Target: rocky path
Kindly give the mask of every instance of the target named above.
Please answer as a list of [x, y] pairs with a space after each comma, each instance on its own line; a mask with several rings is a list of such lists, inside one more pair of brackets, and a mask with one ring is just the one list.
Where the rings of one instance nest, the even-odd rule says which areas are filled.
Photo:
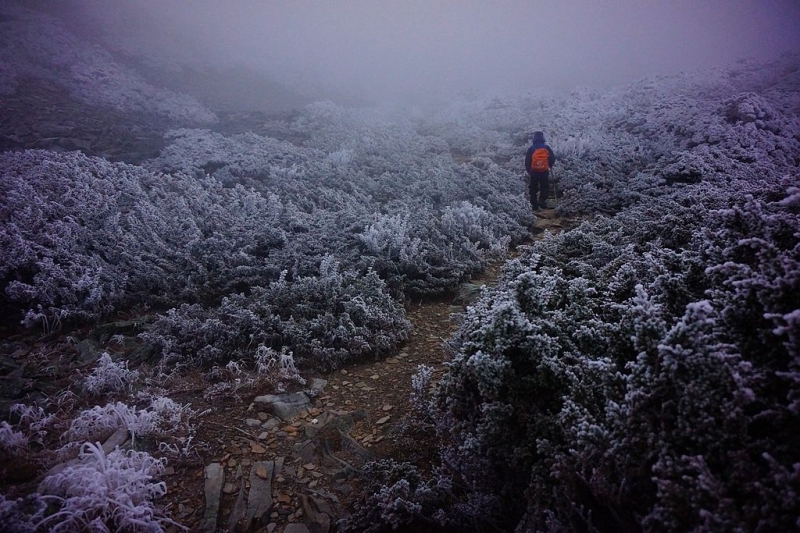
[[[203, 418], [198, 433], [208, 446], [200, 451], [201, 461], [172, 467], [168, 479], [169, 493], [164, 506], [191, 531], [257, 531], [297, 533], [330, 531], [335, 520], [345, 515], [350, 502], [358, 496], [358, 469], [368, 461], [378, 457], [423, 462], [433, 459], [434, 446], [431, 435], [409, 435], [405, 422], [410, 409], [411, 378], [421, 363], [434, 368], [434, 381], [444, 373], [448, 356], [443, 346], [459, 326], [450, 316], [463, 310], [463, 302], [456, 306], [450, 298], [408, 306], [407, 313], [414, 327], [408, 342], [397, 355], [383, 360], [353, 365], [326, 375], [311, 377], [303, 391], [255, 398], [249, 403], [217, 405], [209, 416]], [[546, 231], [559, 232], [563, 224], [550, 209], [539, 213], [533, 233], [539, 235]], [[497, 279], [501, 265], [493, 265], [483, 278], [465, 286], [468, 292]]]
[[[433, 383], [443, 374], [449, 356], [444, 347], [459, 325], [451, 318], [479, 295], [481, 284], [491, 285], [497, 279], [502, 264], [491, 265], [482, 278], [463, 285], [459, 297], [407, 304], [407, 315], [414, 327], [407, 344], [392, 358], [355, 364], [328, 374], [306, 376], [307, 382], [287, 394], [259, 396], [251, 389], [209, 400], [203, 376], [190, 376], [169, 384], [169, 396], [181, 404], [190, 404], [198, 415], [191, 454], [180, 459], [171, 459], [166, 473], [167, 495], [158, 502], [167, 513], [191, 532], [329, 532], [337, 519], [344, 517], [360, 495], [359, 468], [372, 459], [385, 458], [407, 461], [424, 468], [436, 460], [434, 435], [421, 433], [420, 427], [409, 424], [411, 379], [421, 364], [434, 368]], [[24, 398], [49, 397], [68, 387], [76, 368], [84, 370], [96, 360], [101, 349], [114, 332], [134, 342], [139, 329], [138, 318], [74, 332], [74, 338], [62, 335], [52, 339], [31, 339], [23, 332], [2, 329], [4, 357], [0, 357], [0, 401], [10, 405]], [[34, 465], [21, 464], [0, 485], [34, 488], [39, 476]], [[547, 230], [559, 232], [563, 224], [551, 209], [539, 212], [532, 233], [535, 238]], [[126, 430], [113, 434], [106, 446], [132, 447]], [[154, 452], [146, 441], [137, 440], [136, 448]], [[135, 341], [128, 356], [130, 360], [137, 350]]]
[[358, 469], [367, 461], [380, 457], [406, 458], [408, 442], [398, 433], [408, 412], [411, 378], [421, 363], [434, 367], [434, 376], [441, 376], [447, 357], [441, 344], [455, 332], [457, 324], [450, 320], [450, 313], [462, 309], [442, 300], [409, 307], [408, 316], [414, 326], [407, 345], [394, 357], [351, 366], [329, 374], [309, 379], [305, 391], [256, 397], [251, 403], [239, 406], [226, 404], [202, 420], [198, 434], [211, 448], [201, 451], [202, 462], [170, 467], [168, 479], [169, 493], [164, 506], [191, 531], [273, 531], [278, 532], [329, 531], [333, 522], [344, 514], [354, 493]]

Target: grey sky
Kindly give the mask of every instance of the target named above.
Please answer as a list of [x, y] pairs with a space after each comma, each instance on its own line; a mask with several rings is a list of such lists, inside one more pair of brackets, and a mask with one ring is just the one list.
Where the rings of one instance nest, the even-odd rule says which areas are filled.
[[728, 63], [742, 57], [771, 57], [781, 51], [800, 48], [800, 0], [560, 0], [447, 0], [337, 0], [128, 0], [124, 2], [101, 0], [78, 0], [106, 19], [115, 32], [127, 32], [171, 59], [218, 64], [242, 64], [272, 72], [281, 69], [343, 89], [382, 98], [473, 92], [516, 91], [530, 86], [563, 87], [623, 84], [646, 75], [699, 69]]

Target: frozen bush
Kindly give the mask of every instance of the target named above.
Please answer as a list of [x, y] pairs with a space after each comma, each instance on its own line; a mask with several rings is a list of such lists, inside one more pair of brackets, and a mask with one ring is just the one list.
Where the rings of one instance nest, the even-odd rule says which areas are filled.
[[[785, 530], [794, 527], [796, 505], [788, 481], [797, 462], [795, 429], [797, 425], [796, 298], [798, 291], [798, 218], [778, 181], [761, 188], [762, 200], [712, 186], [676, 191], [661, 210], [647, 201], [613, 219], [601, 219], [534, 245], [529, 253], [508, 264], [500, 284], [468, 310], [455, 344], [457, 352], [436, 394], [438, 426], [446, 437], [441, 456], [456, 485], [469, 487], [460, 504], [449, 507], [446, 514], [468, 522], [473, 502], [482, 501], [481, 518], [500, 528], [572, 530], [591, 522], [597, 530], [639, 528], [662, 531], [753, 529]], [[517, 494], [527, 493], [527, 503], [520, 505]]]
[[411, 394], [411, 404], [422, 416], [427, 416], [430, 408], [427, 398], [428, 394], [427, 389], [433, 376], [434, 368], [423, 364], [417, 365], [417, 371], [412, 375], [411, 384], [412, 391]]
[[444, 233], [452, 235], [454, 239], [463, 237], [478, 249], [485, 250], [486, 255], [490, 257], [504, 257], [512, 238], [502, 232], [506, 228], [496, 227], [496, 218], [483, 208], [475, 206], [466, 201], [458, 205], [445, 208], [442, 218], [442, 222]]
[[138, 371], [128, 369], [128, 363], [125, 361], [113, 361], [108, 353], [104, 352], [98, 360], [97, 366], [90, 375], [83, 380], [83, 386], [86, 391], [95, 396], [111, 393], [117, 393], [129, 390], [133, 383], [138, 379], [139, 375]]
[[115, 450], [106, 454], [100, 445], [88, 443], [82, 445], [77, 464], [69, 465], [60, 472], [49, 476], [41, 483], [46, 501], [55, 503], [57, 510], [42, 517], [36, 528], [45, 527], [52, 532], [112, 531], [127, 532], [144, 531], [163, 532], [170, 526], [177, 525], [156, 508], [153, 501], [166, 493], [166, 484], [157, 480], [165, 471], [164, 461], [156, 459], [144, 452]]
[[0, 522], [8, 533], [35, 533], [46, 512], [47, 503], [38, 492], [25, 497], [14, 500], [7, 499], [5, 495], [0, 494]]
[[46, 436], [51, 432], [58, 422], [55, 414], [46, 412], [41, 406], [36, 405], [14, 404], [9, 410], [10, 414], [18, 418], [17, 426], [25, 435], [25, 441], [43, 444]]
[[66, 442], [63, 448], [65, 450], [73, 448], [77, 443], [104, 438], [118, 429], [127, 429], [134, 439], [145, 436], [179, 438], [192, 431], [191, 420], [196, 413], [188, 406], [183, 406], [166, 397], [157, 396], [151, 399], [150, 407], [138, 409], [119, 402], [94, 407], [80, 412], [71, 422], [68, 429], [62, 434], [61, 439]]
[[[320, 275], [287, 281], [284, 277], [266, 287], [253, 287], [249, 295], [235, 295], [224, 299], [218, 308], [207, 309], [194, 305], [174, 309], [157, 319], [150, 330], [140, 336], [161, 347], [166, 361], [193, 361], [204, 366], [232, 360], [242, 360], [254, 365], [256, 357], [263, 354], [262, 346], [276, 350], [289, 349], [293, 354], [293, 361], [317, 368], [336, 368], [344, 362], [359, 357], [385, 355], [406, 339], [410, 326], [401, 307], [386, 293], [384, 283], [372, 271], [363, 276], [350, 272], [340, 273], [337, 266], [323, 262]], [[287, 358], [282, 364], [292, 372]]]
[[13, 455], [28, 445], [28, 438], [22, 433], [13, 429], [6, 420], [5, 421], [0, 422], [0, 450], [6, 455]]
[[154, 412], [132, 408], [121, 402], [96, 407], [80, 412], [77, 417], [73, 419], [68, 430], [62, 436], [62, 440], [68, 441], [66, 447], [72, 447], [78, 442], [101, 438], [108, 435], [114, 431], [122, 428], [127, 429], [135, 436], [147, 435], [157, 430], [158, 418]]
[[6, 296], [2, 310], [6, 315], [16, 309], [27, 310], [26, 321], [30, 326], [37, 322], [53, 327], [68, 319], [91, 319], [103, 316], [124, 305], [151, 304], [160, 300], [191, 299], [213, 294], [278, 273], [262, 260], [270, 249], [282, 245], [282, 233], [271, 228], [277, 209], [274, 199], [261, 197], [240, 187], [225, 189], [212, 180], [199, 180], [178, 176], [156, 175], [131, 165], [110, 163], [78, 153], [62, 154], [40, 151], [1, 154], [0, 205], [8, 217], [0, 229], [0, 242], [6, 252], [0, 261], [0, 282]]
[[436, 521], [431, 518], [447, 494], [450, 487], [424, 481], [417, 468], [407, 463], [399, 463], [392, 460], [383, 460], [370, 463], [364, 466], [363, 479], [366, 485], [363, 493], [368, 495], [364, 501], [357, 503], [354, 512], [339, 524], [345, 531], [361, 531], [372, 533], [394, 531], [401, 527], [420, 527], [436, 525]]

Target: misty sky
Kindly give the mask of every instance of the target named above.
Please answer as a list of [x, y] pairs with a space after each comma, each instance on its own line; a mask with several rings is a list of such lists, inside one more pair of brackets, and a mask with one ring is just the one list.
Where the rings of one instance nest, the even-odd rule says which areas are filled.
[[242, 64], [272, 73], [284, 72], [375, 98], [387, 98], [484, 92], [518, 91], [530, 87], [608, 86], [626, 83], [642, 76], [725, 65], [741, 57], [771, 57], [784, 50], [800, 50], [800, 0], [612, 0], [501, 0], [485, 1], [463, 0], [440, 1], [428, 0], [326, 0], [127, 0], [123, 2], [100, 0], [76, 0], [104, 19], [116, 35], [150, 46], [172, 60], [221, 65]]

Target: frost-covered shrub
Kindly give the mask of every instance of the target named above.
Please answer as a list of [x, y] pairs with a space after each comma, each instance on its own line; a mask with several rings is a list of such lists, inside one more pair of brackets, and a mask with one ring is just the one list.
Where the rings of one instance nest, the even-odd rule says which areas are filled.
[[127, 361], [114, 361], [108, 353], [105, 351], [97, 361], [97, 366], [90, 375], [85, 378], [82, 383], [85, 390], [93, 395], [101, 395], [109, 393], [118, 393], [128, 389], [139, 378], [139, 372], [135, 370], [129, 370]]
[[45, 514], [47, 503], [38, 492], [25, 497], [14, 500], [7, 499], [6, 495], [0, 494], [0, 521], [8, 533], [35, 533]]
[[266, 287], [253, 287], [249, 295], [235, 295], [225, 298], [218, 308], [204, 308], [198, 305], [186, 305], [170, 311], [156, 320], [150, 330], [140, 336], [159, 346], [167, 361], [193, 361], [203, 366], [231, 360], [241, 360], [253, 363], [263, 346], [278, 350], [285, 347], [292, 351], [298, 363], [321, 368], [334, 368], [354, 358], [386, 354], [407, 338], [410, 327], [400, 306], [388, 294], [382, 281], [372, 271], [363, 276], [352, 272], [339, 273], [337, 264], [329, 259], [322, 262], [320, 276], [298, 278], [289, 282], [284, 276]]
[[759, 128], [765, 129], [770, 121], [776, 119], [778, 115], [769, 103], [762, 97], [755, 93], [750, 92], [733, 97], [723, 103], [725, 107], [726, 119], [733, 123], [740, 122], [753, 122]]
[[467, 524], [473, 516], [507, 529], [571, 531], [591, 524], [589, 531], [640, 528], [661, 531], [758, 529], [785, 530], [795, 527], [797, 500], [792, 484], [798, 449], [797, 311], [800, 250], [797, 209], [783, 181], [763, 182], [759, 199], [732, 190], [711, 186], [679, 190], [655, 204], [645, 202], [613, 219], [601, 219], [532, 246], [530, 253], [509, 264], [499, 285], [468, 310], [455, 344], [457, 352], [436, 396], [438, 425], [445, 439], [441, 457], [454, 485], [468, 487], [460, 505], [450, 505], [445, 514]]
[[[405, 289], [411, 291], [417, 287], [421, 288], [438, 280], [428, 275], [430, 256], [440, 252], [431, 244], [431, 234], [424, 234], [419, 220], [415, 225], [409, 212], [392, 215], [381, 215], [358, 236], [365, 249], [365, 256], [374, 258], [369, 265], [395, 289]], [[450, 275], [450, 279], [445, 278], [445, 273], [440, 271], [436, 277], [445, 285], [451, 284], [465, 274], [463, 268]], [[454, 273], [456, 280], [452, 279]]]
[[[714, 72], [709, 81], [693, 77], [646, 81], [603, 96], [602, 112], [594, 101], [564, 102], [559, 136], [584, 128], [592, 149], [565, 149], [560, 163], [565, 193], [563, 212], [620, 212], [613, 218], [598, 217], [574, 230], [540, 242], [507, 266], [499, 285], [468, 310], [455, 342], [456, 354], [436, 394], [434, 414], [442, 441], [440, 470], [458, 490], [440, 502], [436, 515], [440, 523], [524, 531], [607, 531], [644, 529], [649, 531], [788, 530], [797, 527], [798, 402], [798, 237], [796, 175], [798, 131], [796, 117], [775, 111], [791, 108], [788, 87], [769, 77], [787, 66], [779, 62], [728, 84], [726, 71]], [[763, 93], [760, 84], [776, 88]]]
[[149, 436], [174, 439], [179, 439], [192, 431], [192, 419], [196, 413], [188, 406], [179, 404], [168, 398], [159, 396], [151, 399], [149, 407], [140, 409], [128, 405], [122, 402], [111, 403], [104, 406], [96, 406], [78, 413], [71, 421], [69, 427], [60, 437], [65, 443], [63, 450], [73, 449], [76, 444], [104, 438], [119, 429], [127, 429], [134, 438]]
[[2, 421], [0, 424], [0, 451], [2, 451], [4, 455], [13, 455], [28, 445], [28, 438], [23, 433], [13, 429], [8, 422]]
[[363, 475], [365, 500], [357, 503], [354, 512], [338, 525], [345, 531], [362, 531], [366, 533], [373, 533], [393, 531], [401, 527], [423, 527], [427, 525], [436, 525], [436, 521], [431, 518], [434, 514], [450, 489], [447, 485], [440, 485], [424, 481], [417, 468], [407, 463], [399, 463], [392, 460], [381, 460], [366, 464], [363, 470]]
[[175, 523], [154, 506], [153, 500], [166, 494], [166, 484], [157, 480], [165, 471], [164, 461], [155, 458], [144, 452], [115, 450], [106, 454], [99, 444], [85, 443], [82, 447], [76, 464], [70, 465], [60, 472], [49, 476], [42, 482], [43, 498], [49, 502], [54, 502], [57, 508], [55, 512], [43, 515], [37, 527], [46, 527], [48, 531], [80, 532], [85, 531], [115, 531], [126, 532], [145, 531], [162, 532]]
[[[13, 404], [9, 410], [10, 414], [17, 419], [16, 427], [24, 437], [26, 443], [35, 442], [43, 446], [45, 438], [57, 428], [58, 422], [56, 414], [46, 412], [44, 408], [38, 405]], [[10, 427], [6, 425], [5, 430], [13, 431]]]
[[[330, 253], [347, 269], [377, 271], [396, 295], [405, 293], [422, 296], [450, 290], [485, 266], [487, 259], [500, 256], [511, 243], [525, 239], [532, 217], [522, 195], [522, 183], [489, 159], [479, 157], [468, 164], [455, 163], [440, 138], [419, 134], [409, 121], [392, 122], [382, 115], [346, 109], [330, 104], [309, 108], [310, 116], [324, 108], [323, 128], [303, 133], [310, 126], [300, 115], [293, 127], [313, 140], [303, 147], [250, 133], [227, 136], [205, 130], [176, 130], [168, 136], [169, 144], [158, 158], [148, 163], [153, 172], [78, 155], [31, 152], [4, 155], [3, 207], [11, 215], [0, 238], [10, 251], [0, 269], [9, 311], [23, 310], [26, 325], [40, 324], [50, 332], [68, 321], [91, 320], [132, 305], [178, 306], [183, 303], [212, 302], [275, 279], [286, 269], [292, 278], [313, 276], [321, 259]], [[404, 234], [411, 246], [395, 245], [398, 236], [376, 230], [383, 220], [402, 220], [415, 213]], [[347, 163], [328, 157], [332, 153], [347, 153]], [[418, 254], [413, 242], [424, 242]]]
[[309, 175], [332, 170], [333, 166], [325, 162], [325, 155], [318, 151], [298, 149], [289, 143], [251, 133], [245, 133], [228, 137], [208, 130], [186, 129], [177, 129], [169, 132], [165, 137], [169, 143], [157, 158], [148, 162], [147, 166], [156, 171], [181, 172], [188, 174], [214, 174], [220, 181], [229, 182], [251, 178], [262, 180], [269, 180], [275, 175], [282, 177]]
[[13, 426], [3, 422], [0, 427], [3, 436], [14, 433], [15, 441], [24, 442], [26, 449], [0, 447], [0, 454], [15, 461], [35, 461], [47, 467], [77, 452], [78, 458], [52, 470], [39, 485], [40, 494], [13, 501], [0, 496], [0, 520], [4, 531], [163, 531], [168, 525], [176, 525], [154, 506], [153, 500], [165, 494], [165, 485], [157, 479], [163, 473], [165, 458], [158, 459], [145, 452], [114, 450], [107, 452], [99, 444], [117, 429], [125, 429], [136, 438], [148, 436], [162, 457], [168, 454], [185, 455], [191, 451], [193, 432], [191, 424], [196, 413], [187, 405], [180, 405], [165, 396], [149, 397], [149, 407], [138, 409], [119, 402], [71, 413], [68, 403], [48, 402], [49, 414], [40, 406], [14, 405], [11, 410], [12, 418], [17, 419]]
[[78, 442], [100, 438], [107, 435], [120, 428], [128, 429], [134, 435], [147, 435], [156, 431], [158, 424], [158, 417], [155, 412], [133, 408], [121, 402], [101, 406], [97, 406], [79, 413], [77, 417], [73, 419], [68, 430], [62, 435], [62, 439], [67, 441], [67, 446], [73, 446]]
[[[662, 196], [669, 184], [710, 180], [726, 182], [736, 176], [753, 183], [796, 166], [800, 145], [796, 134], [800, 129], [796, 110], [780, 114], [777, 109], [791, 109], [794, 92], [782, 80], [796, 75], [798, 59], [796, 54], [788, 54], [772, 63], [749, 67], [745, 74], [737, 67], [668, 78], [648, 78], [602, 95], [602, 107], [595, 101], [579, 99], [564, 102], [559, 114], [557, 131], [563, 131], [568, 135], [590, 137], [592, 149], [577, 156], [567, 142], [556, 167], [564, 193], [561, 209], [568, 213], [615, 212], [639, 202], [643, 196]], [[656, 177], [642, 182], [642, 176]]]
[[294, 381], [304, 385], [306, 380], [300, 376], [295, 364], [293, 353], [284, 349], [278, 352], [263, 345], [259, 345], [254, 356], [256, 370], [259, 376], [267, 377], [267, 379], [274, 381]]
[[465, 201], [458, 205], [445, 208], [442, 218], [442, 224], [445, 234], [451, 234], [455, 237], [462, 236], [471, 244], [477, 248], [487, 250], [489, 256], [501, 257], [505, 255], [512, 237], [501, 233], [502, 229], [493, 227], [496, 223], [496, 218], [483, 208], [475, 206]]
[[[344, 109], [329, 103], [310, 108], [296, 119], [297, 134], [312, 138], [301, 147], [250, 133], [227, 136], [204, 130], [177, 130], [167, 135], [170, 143], [148, 166], [153, 170], [201, 175], [209, 174], [226, 184], [242, 184], [280, 199], [284, 206], [279, 223], [287, 236], [285, 248], [270, 257], [284, 269], [289, 269], [296, 275], [310, 275], [314, 261], [332, 252], [345, 268], [367, 269], [373, 267], [394, 291], [425, 295], [453, 289], [463, 278], [484, 268], [486, 256], [502, 254], [508, 243], [523, 240], [532, 217], [522, 195], [522, 183], [490, 161], [478, 160], [469, 165], [456, 165], [438, 138], [420, 135], [405, 121], [390, 122], [376, 114]], [[472, 221], [454, 221], [453, 212], [465, 213], [465, 201], [473, 206]], [[321, 130], [307, 121], [322, 109], [326, 109]], [[427, 249], [416, 252], [413, 242], [424, 241]], [[347, 164], [343, 163], [330, 154], [346, 154]], [[409, 213], [415, 214], [411, 223], [406, 220]], [[335, 116], [339, 122], [327, 123]]]
[[214, 180], [200, 180], [179, 175], [156, 175], [135, 166], [111, 163], [77, 153], [61, 154], [41, 150], [1, 155], [0, 207], [5, 215], [0, 230], [0, 243], [5, 251], [0, 260], [0, 281], [6, 297], [3, 303], [5, 315], [15, 308], [27, 309], [24, 321], [29, 325], [100, 317], [124, 305], [146, 304], [211, 296], [237, 286], [275, 275], [279, 272], [263, 261], [270, 249], [281, 246], [283, 234], [272, 226], [279, 209], [274, 200], [240, 188], [223, 188]]
[[454, 290], [460, 282], [482, 270], [489, 259], [501, 257], [505, 254], [512, 240], [522, 237], [521, 227], [506, 218], [491, 214], [486, 208], [464, 201], [455, 206], [446, 206], [436, 218], [418, 216], [419, 212], [405, 207], [393, 214], [379, 215], [358, 237], [364, 252], [363, 256], [369, 266], [375, 269], [390, 286], [414, 295], [436, 294], [448, 290]]
[[428, 388], [431, 382], [433, 375], [434, 368], [423, 364], [417, 365], [417, 371], [412, 375], [411, 384], [412, 391], [410, 397], [410, 402], [413, 408], [420, 414], [428, 417], [430, 408], [427, 396]]

